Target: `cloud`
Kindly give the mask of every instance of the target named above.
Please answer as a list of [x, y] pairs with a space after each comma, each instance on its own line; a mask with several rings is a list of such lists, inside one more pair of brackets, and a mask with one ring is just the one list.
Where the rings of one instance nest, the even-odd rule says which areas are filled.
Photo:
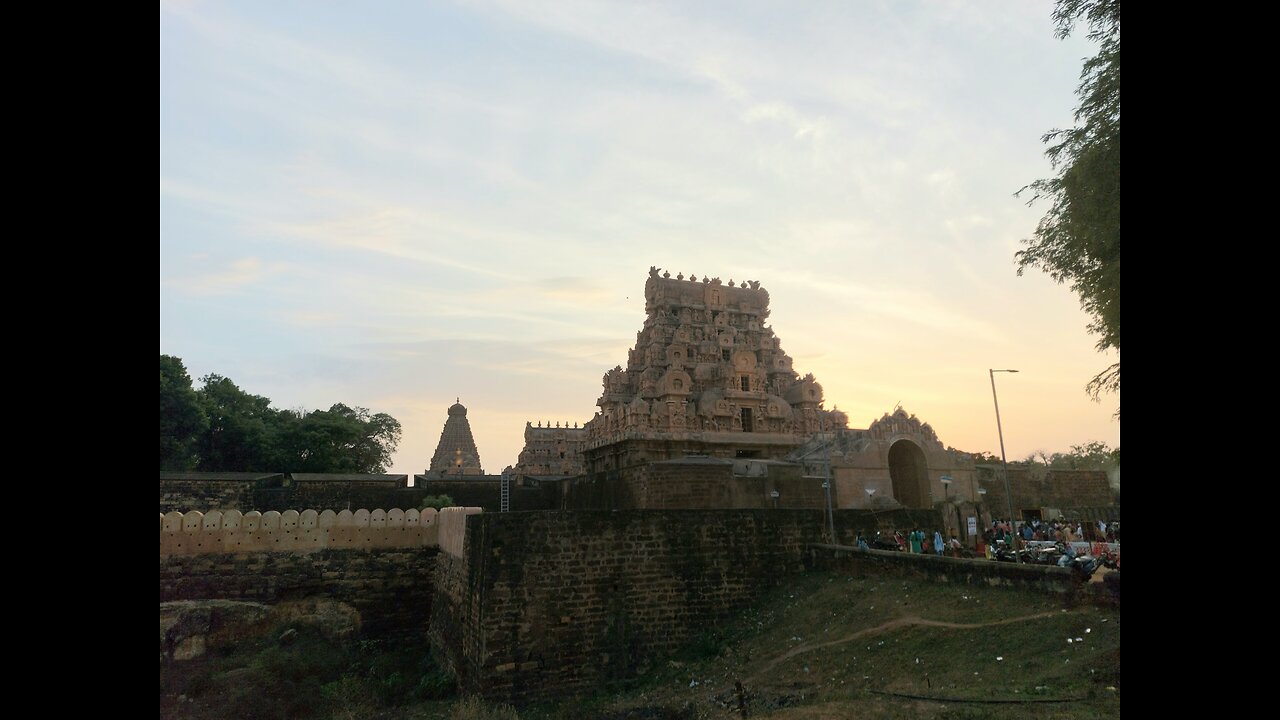
[[259, 282], [263, 277], [263, 265], [257, 257], [248, 257], [234, 261], [225, 269], [199, 275], [189, 276], [172, 280], [168, 284], [194, 294], [209, 295], [229, 294], [245, 286]]

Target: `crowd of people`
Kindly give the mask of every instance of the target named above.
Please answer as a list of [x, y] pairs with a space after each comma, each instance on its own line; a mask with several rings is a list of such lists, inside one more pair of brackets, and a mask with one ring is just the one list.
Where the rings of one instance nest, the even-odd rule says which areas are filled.
[[[1027, 523], [1021, 523], [1017, 531], [1023, 541], [1090, 542], [1103, 542], [1116, 543], [1120, 542], [1120, 521], [1110, 523], [1100, 520], [1095, 522], [1045, 521], [1035, 519]], [[984, 532], [983, 537], [985, 545], [991, 545], [996, 542], [1007, 542], [1007, 537], [1013, 533], [1008, 520], [998, 520], [993, 522], [992, 527]]]
[[[944, 540], [941, 530], [935, 530], [930, 533], [917, 527], [912, 529], [905, 537], [900, 531], [896, 530], [886, 537], [877, 531], [875, 540], [877, 544], [895, 544], [899, 550], [918, 554], [929, 554], [958, 556], [967, 551], [955, 534]], [[859, 535], [857, 539], [858, 547], [862, 549], [871, 549], [865, 537]]]
[[[1082, 541], [1120, 543], [1120, 521], [1109, 523], [1100, 520], [1096, 522], [1046, 521], [1035, 519], [1029, 522], [1018, 522], [1017, 531], [1023, 542], [1038, 541], [1053, 541], [1067, 543]], [[873, 540], [869, 541], [860, 534], [857, 539], [859, 549], [872, 549], [871, 542], [890, 550], [894, 544], [898, 550], [911, 553], [945, 555], [958, 557], [973, 555], [954, 534], [945, 539], [940, 530], [927, 531], [917, 527], [905, 535], [896, 529], [886, 536], [878, 532]], [[988, 551], [999, 543], [1009, 543], [1014, 531], [1008, 519], [997, 519], [983, 532], [981, 544]]]

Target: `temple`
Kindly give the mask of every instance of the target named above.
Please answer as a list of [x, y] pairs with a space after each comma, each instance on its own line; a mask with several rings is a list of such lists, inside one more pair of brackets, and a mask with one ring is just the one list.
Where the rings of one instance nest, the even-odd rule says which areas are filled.
[[427, 479], [441, 479], [447, 477], [472, 476], [484, 476], [478, 453], [467, 417], [467, 409], [459, 401], [447, 409], [448, 416], [442, 432], [441, 437], [426, 473]]
[[622, 471], [654, 462], [694, 456], [734, 459], [781, 460], [816, 433], [846, 426], [847, 420], [840, 412], [823, 410], [822, 388], [812, 375], [798, 376], [774, 332], [767, 325], [769, 294], [757, 281], [725, 284], [718, 278], [662, 274], [652, 267], [645, 288], [646, 319], [624, 369], [620, 365], [605, 373], [598, 411], [586, 425], [585, 466], [587, 474]]
[[551, 421], [544, 425], [540, 420], [536, 426], [531, 422], [527, 422], [524, 431], [524, 446], [518, 457], [517, 464], [504, 470], [504, 474], [536, 478], [573, 477], [584, 473], [583, 450], [586, 443], [586, 428], [578, 427], [578, 423], [556, 422], [553, 428]]

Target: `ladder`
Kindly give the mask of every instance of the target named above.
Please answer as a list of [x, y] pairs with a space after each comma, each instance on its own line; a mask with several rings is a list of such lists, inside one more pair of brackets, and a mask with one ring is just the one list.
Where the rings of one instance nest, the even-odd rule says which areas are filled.
[[501, 477], [500, 506], [500, 512], [510, 512], [510, 485], [511, 477], [504, 473]]

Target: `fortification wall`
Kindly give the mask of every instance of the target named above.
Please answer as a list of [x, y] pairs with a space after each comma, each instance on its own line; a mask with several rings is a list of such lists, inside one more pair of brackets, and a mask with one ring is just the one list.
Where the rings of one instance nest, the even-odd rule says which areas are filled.
[[285, 552], [224, 553], [172, 555], [160, 557], [160, 601], [220, 599], [253, 601], [273, 605], [281, 602], [324, 597], [351, 605], [360, 613], [363, 633], [371, 638], [398, 635], [425, 635], [431, 615], [432, 590], [438, 550], [433, 547], [416, 548], [327, 549], [309, 553]]
[[[1050, 470], [1009, 466], [1009, 483], [1015, 513], [1026, 508], [1052, 507], [1059, 508], [1096, 508], [1114, 505], [1114, 496], [1105, 471], [1082, 470]], [[998, 468], [994, 475], [980, 478], [980, 486], [987, 490], [985, 501], [995, 515], [1002, 517], [1007, 514], [1007, 497], [1002, 477]]]
[[912, 576], [936, 582], [995, 587], [1019, 587], [1058, 596], [1070, 602], [1081, 592], [1082, 582], [1070, 569], [1053, 566], [1023, 565], [979, 559], [966, 559], [932, 555], [872, 550], [862, 551], [846, 546], [817, 545], [811, 548], [813, 566], [817, 568], [835, 569], [858, 576], [869, 575]]
[[255, 481], [251, 479], [241, 480], [168, 479], [162, 478], [159, 485], [159, 512], [164, 513], [173, 511], [254, 508]]
[[[365, 634], [373, 637], [407, 633], [425, 636], [431, 621], [437, 558], [461, 555], [467, 516], [481, 511], [477, 508], [447, 508], [442, 511], [360, 510], [356, 511], [250, 512], [171, 513], [161, 516], [160, 601], [193, 600], [238, 600], [272, 603], [322, 597], [349, 604], [360, 612]], [[452, 604], [464, 600], [457, 592], [446, 596]]]
[[421, 498], [415, 498], [407, 484], [407, 475], [393, 480], [346, 481], [342, 480], [331, 480], [302, 482], [295, 480], [283, 488], [258, 493], [255, 497], [259, 501], [255, 508], [263, 511], [274, 510], [282, 512], [291, 509], [300, 511], [305, 508], [357, 509], [362, 508], [413, 508], [418, 506]]
[[[461, 555], [440, 563], [436, 576], [440, 596], [434, 608], [431, 636], [434, 653], [456, 671], [463, 689], [492, 699], [522, 704], [596, 688], [601, 681], [632, 676], [647, 659], [670, 652], [696, 634], [754, 600], [761, 591], [806, 568], [809, 544], [825, 542], [826, 517], [821, 511], [783, 510], [685, 510], [681, 511], [596, 511], [487, 514], [469, 516]], [[882, 528], [938, 524], [937, 512], [905, 511], [837, 511], [837, 537], [851, 544], [857, 533]]]
[[733, 480], [732, 465], [687, 465], [675, 463], [654, 463], [638, 467], [632, 477], [621, 481], [627, 483], [633, 488], [631, 494], [638, 500], [635, 507], [652, 510], [674, 509], [733, 508], [730, 486]]
[[[586, 477], [548, 483], [556, 498], [549, 503], [561, 509], [597, 510], [626, 509], [662, 510], [706, 509], [826, 509], [826, 496], [820, 479], [798, 477], [798, 468], [771, 468], [768, 476], [734, 476], [732, 465], [654, 463], [628, 469], [613, 476]], [[774, 490], [780, 495], [775, 499], [771, 494]]]
[[301, 553], [330, 549], [363, 549], [435, 547], [437, 543], [437, 511], [409, 509], [340, 511], [308, 509], [300, 513], [294, 510], [242, 513], [238, 510], [182, 513], [172, 512], [160, 515], [160, 556], [230, 553], [288, 552]]
[[[457, 505], [482, 508], [486, 512], [498, 512], [500, 508], [500, 482], [496, 480], [474, 481], [447, 479], [427, 479], [423, 476], [416, 476], [417, 485], [413, 490], [420, 493], [419, 498], [429, 495], [448, 495]], [[510, 510], [516, 511], [553, 509], [552, 498], [543, 488], [517, 485], [513, 482], [510, 488]]]
[[[416, 487], [405, 487], [402, 480], [335, 480], [282, 483], [283, 475], [275, 475], [275, 482], [256, 482], [252, 480], [182, 479], [160, 479], [160, 513], [223, 510], [268, 512], [303, 511], [309, 508], [326, 508], [354, 510], [361, 508], [417, 508], [426, 496], [447, 495], [459, 506], [480, 507], [489, 512], [500, 511], [500, 483], [495, 480], [481, 481], [425, 480], [420, 476]], [[555, 496], [544, 488], [514, 485], [511, 489], [511, 510], [552, 509]]]

